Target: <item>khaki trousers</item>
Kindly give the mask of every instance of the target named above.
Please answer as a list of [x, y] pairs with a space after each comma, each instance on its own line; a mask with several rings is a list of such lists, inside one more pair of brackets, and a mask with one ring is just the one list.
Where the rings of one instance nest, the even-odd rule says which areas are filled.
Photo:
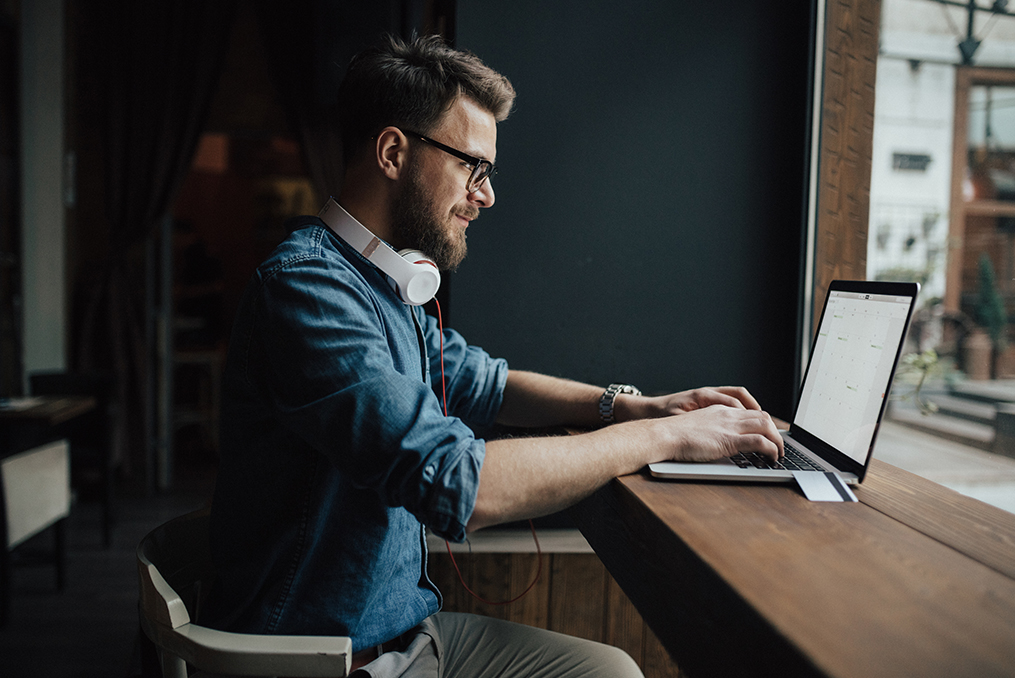
[[386, 653], [350, 676], [357, 678], [496, 678], [643, 678], [643, 674], [630, 656], [618, 648], [554, 632], [496, 619], [470, 614], [443, 612], [432, 616], [406, 635], [407, 645], [403, 651]]

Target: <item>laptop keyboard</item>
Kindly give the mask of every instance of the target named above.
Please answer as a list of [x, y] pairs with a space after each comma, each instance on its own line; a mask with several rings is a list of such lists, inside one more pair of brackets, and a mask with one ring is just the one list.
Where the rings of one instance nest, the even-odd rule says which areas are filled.
[[814, 471], [825, 471], [821, 467], [802, 454], [788, 443], [784, 443], [785, 456], [779, 462], [773, 463], [766, 457], [757, 452], [747, 453], [742, 453], [729, 457], [730, 461], [742, 468], [748, 468], [752, 467], [762, 469]]

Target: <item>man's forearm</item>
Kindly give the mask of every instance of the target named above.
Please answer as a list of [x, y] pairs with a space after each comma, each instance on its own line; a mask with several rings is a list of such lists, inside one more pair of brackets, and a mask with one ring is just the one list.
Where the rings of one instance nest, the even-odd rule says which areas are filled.
[[583, 498], [614, 477], [636, 471], [648, 463], [667, 460], [707, 461], [745, 451], [759, 452], [775, 460], [781, 455], [782, 439], [770, 416], [764, 411], [716, 404], [683, 414], [621, 423], [580, 435], [551, 437], [515, 438], [488, 442], [474, 509], [467, 528], [471, 530], [501, 522], [542, 515], [564, 508]]
[[504, 399], [497, 420], [501, 424], [523, 427], [539, 427], [564, 425], [588, 428], [599, 425], [598, 403], [604, 388], [530, 372], [510, 370], [505, 388]]
[[665, 447], [659, 427], [620, 425], [580, 435], [556, 437], [516, 438], [488, 442], [475, 509], [468, 526], [469, 531], [497, 523], [540, 516], [562, 510], [587, 496], [614, 477], [636, 471], [660, 454], [658, 450]]
[[[757, 451], [775, 460], [782, 454], [782, 440], [770, 416], [762, 411], [748, 391], [739, 387], [702, 388], [659, 397], [617, 395], [615, 413], [618, 424], [575, 436], [515, 438], [487, 442], [474, 511], [468, 525], [469, 531], [497, 523], [548, 514], [577, 502], [617, 475], [635, 472], [649, 462], [668, 460], [707, 461], [744, 451]], [[600, 424], [598, 404], [603, 388], [532, 373], [510, 371], [498, 422], [510, 425], [530, 427], [568, 425], [592, 428]]]

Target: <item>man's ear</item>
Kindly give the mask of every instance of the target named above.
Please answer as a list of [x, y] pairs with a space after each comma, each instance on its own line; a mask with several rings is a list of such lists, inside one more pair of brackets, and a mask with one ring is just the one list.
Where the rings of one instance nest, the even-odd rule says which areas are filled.
[[398, 180], [408, 164], [409, 145], [407, 137], [396, 127], [386, 127], [376, 137], [375, 153], [378, 166], [386, 177], [392, 180]]

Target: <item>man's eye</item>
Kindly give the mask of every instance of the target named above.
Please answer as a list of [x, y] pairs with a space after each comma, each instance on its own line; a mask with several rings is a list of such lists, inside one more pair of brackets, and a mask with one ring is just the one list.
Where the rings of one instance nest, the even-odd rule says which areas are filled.
[[473, 164], [466, 162], [463, 161], [461, 164], [466, 168], [471, 171], [474, 170], [475, 166]]

